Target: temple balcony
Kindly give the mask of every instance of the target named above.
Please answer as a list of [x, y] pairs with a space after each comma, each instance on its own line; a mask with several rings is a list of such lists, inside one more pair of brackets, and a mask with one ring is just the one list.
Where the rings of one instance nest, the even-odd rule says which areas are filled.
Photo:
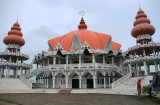
[[96, 63], [83, 63], [79, 64], [58, 64], [52, 65], [41, 67], [37, 70], [44, 71], [53, 71], [57, 70], [55, 71], [68, 70], [114, 70], [118, 72], [123, 75], [122, 72], [122, 68], [119, 66], [110, 64]]
[[129, 59], [125, 59], [127, 60], [123, 61], [123, 65], [125, 65], [133, 63], [139, 63], [137, 62], [142, 63], [144, 62], [142, 61], [146, 61], [154, 64], [154, 62], [158, 60], [159, 62], [160, 58], [160, 55], [148, 55], [150, 56], [145, 55], [147, 56], [136, 57]]
[[12, 62], [0, 61], [0, 66], [2, 66], [7, 67], [5, 66], [14, 67], [22, 67], [27, 69], [28, 68], [32, 68], [32, 65], [30, 64], [22, 63], [16, 62]]

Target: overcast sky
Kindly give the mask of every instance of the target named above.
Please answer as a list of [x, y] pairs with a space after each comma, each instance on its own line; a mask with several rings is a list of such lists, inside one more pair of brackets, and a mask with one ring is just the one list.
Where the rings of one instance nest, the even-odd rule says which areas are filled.
[[[23, 37], [26, 43], [22, 48], [21, 53], [25, 53], [30, 56], [30, 60], [27, 61], [27, 63], [30, 63], [34, 57], [34, 55], [43, 50], [47, 50], [48, 46], [47, 41], [58, 36], [66, 34], [71, 31], [77, 30], [81, 17], [79, 14], [79, 10], [84, 10], [85, 14], [84, 19], [88, 27], [88, 30], [91, 30], [97, 32], [108, 34], [112, 36], [112, 40], [121, 44], [122, 46], [121, 50], [126, 51], [130, 47], [136, 45], [136, 39], [131, 36], [131, 30], [133, 27], [133, 22], [135, 21], [135, 17], [139, 8], [138, 0], [0, 0], [0, 16], [1, 14], [0, 23], [0, 52], [5, 51], [6, 46], [3, 42], [4, 37], [5, 37], [13, 24], [17, 21], [17, 16], [19, 22], [22, 29]], [[140, 5], [142, 10], [146, 13], [148, 17], [151, 21], [151, 24], [155, 26], [156, 31], [153, 37], [153, 41], [160, 42], [160, 0], [140, 0]]]

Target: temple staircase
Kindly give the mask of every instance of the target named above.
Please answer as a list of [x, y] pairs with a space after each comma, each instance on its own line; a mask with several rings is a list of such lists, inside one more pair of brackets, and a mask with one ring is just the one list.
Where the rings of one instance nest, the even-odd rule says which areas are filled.
[[149, 85], [149, 80], [152, 80], [153, 76], [143, 76], [141, 77], [132, 77], [127, 79], [114, 87], [111, 88], [116, 91], [118, 92], [116, 93], [122, 94], [123, 92], [131, 95], [136, 95], [137, 93], [137, 82], [140, 78], [141, 80], [141, 87], [146, 86], [144, 85]]
[[26, 78], [29, 79], [29, 78], [37, 75], [41, 73], [42, 71], [38, 69], [33, 70], [30, 74], [26, 75], [22, 75]]
[[15, 79], [11, 78], [7, 79], [5, 78], [1, 78], [0, 81], [0, 90], [24, 90], [31, 89], [31, 87], [26, 84], [20, 79], [19, 78]]

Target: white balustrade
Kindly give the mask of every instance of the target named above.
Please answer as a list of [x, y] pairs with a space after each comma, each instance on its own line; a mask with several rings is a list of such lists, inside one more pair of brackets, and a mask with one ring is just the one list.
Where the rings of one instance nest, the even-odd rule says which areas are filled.
[[131, 73], [129, 73], [125, 75], [121, 78], [117, 80], [110, 85], [112, 85], [112, 89], [113, 88], [120, 84], [126, 80], [131, 77]]
[[18, 77], [27, 85], [31, 88], [32, 88], [32, 83], [24, 77], [21, 75]]
[[125, 65], [129, 63], [137, 62], [142, 61], [150, 61], [159, 59], [160, 61], [160, 55], [151, 55], [149, 56], [137, 57], [129, 59], [125, 59], [127, 60], [123, 61], [123, 65]]
[[6, 55], [8, 55], [11, 56], [9, 55], [22, 57], [29, 59], [29, 56], [26, 54], [20, 53], [8, 52], [0, 52], [0, 55], [5, 56]]
[[11, 65], [16, 66], [22, 66], [30, 68], [32, 67], [32, 64], [21, 63], [17, 62], [12, 62], [0, 61], [0, 65], [5, 65], [3, 66], [8, 65], [13, 66]]

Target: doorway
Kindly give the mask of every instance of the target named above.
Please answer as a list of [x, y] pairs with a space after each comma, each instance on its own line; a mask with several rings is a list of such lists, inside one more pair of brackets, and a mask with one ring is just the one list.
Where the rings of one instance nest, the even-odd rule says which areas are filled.
[[93, 79], [87, 79], [87, 88], [93, 88]]
[[79, 79], [72, 79], [72, 88], [79, 88]]

